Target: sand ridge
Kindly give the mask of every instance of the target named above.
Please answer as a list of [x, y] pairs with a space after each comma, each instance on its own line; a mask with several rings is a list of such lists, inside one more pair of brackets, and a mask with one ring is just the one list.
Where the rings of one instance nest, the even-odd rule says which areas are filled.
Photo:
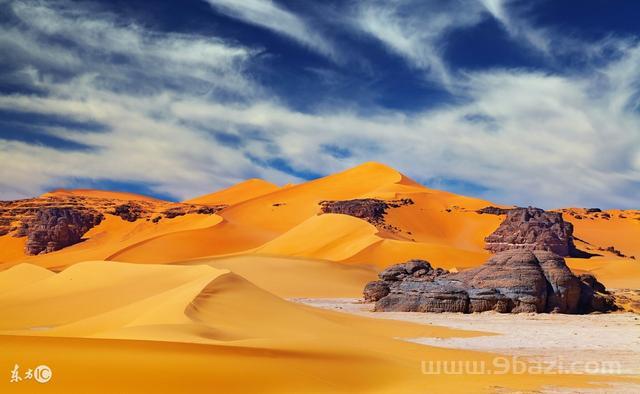
[[[413, 392], [427, 390], [434, 392], [477, 392], [495, 385], [528, 390], [551, 384], [587, 388], [593, 379], [572, 375], [559, 377], [507, 374], [502, 376], [424, 375], [421, 370], [421, 360], [463, 360], [491, 362], [495, 356], [489, 353], [441, 348], [409, 343], [396, 338], [433, 337], [475, 337], [484, 333], [387, 320], [364, 318], [292, 303], [267, 292], [234, 273], [206, 265], [146, 265], [100, 261], [77, 264], [22, 288], [10, 290], [0, 296], [0, 343], [3, 349], [0, 368], [15, 362], [29, 365], [46, 360], [57, 378], [46, 387], [57, 393], [91, 388], [96, 392], [124, 392], [134, 387], [140, 392], [165, 392], [188, 388], [215, 386], [217, 390], [247, 392], [260, 388], [260, 392]], [[12, 273], [8, 270], [0, 273], [35, 277], [42, 274], [39, 269], [27, 270], [22, 267]], [[98, 376], [106, 371], [117, 378], [102, 380]], [[0, 388], [4, 393], [8, 381], [2, 380]], [[29, 383], [19, 387], [29, 390]]]

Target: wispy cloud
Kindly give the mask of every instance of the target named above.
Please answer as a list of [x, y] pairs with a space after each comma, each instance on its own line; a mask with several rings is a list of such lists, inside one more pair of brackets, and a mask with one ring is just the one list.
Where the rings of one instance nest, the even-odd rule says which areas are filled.
[[[43, 133], [80, 144], [90, 149], [66, 150], [10, 138], [0, 130], [0, 199], [27, 197], [68, 182], [70, 177], [151, 183], [156, 191], [185, 199], [255, 175], [278, 183], [301, 181], [299, 177], [268, 165], [275, 162], [285, 162], [299, 174], [337, 171], [370, 159], [385, 162], [420, 180], [449, 179], [480, 185], [485, 197], [504, 203], [533, 204], [545, 206], [588, 205], [636, 207], [640, 186], [640, 70], [640, 43], [635, 39], [614, 39], [606, 46], [615, 52], [580, 70], [557, 73], [516, 69], [490, 69], [453, 75], [438, 51], [443, 34], [454, 26], [471, 26], [477, 18], [488, 16], [482, 5], [473, 18], [451, 21], [449, 16], [438, 18], [439, 12], [421, 14], [436, 33], [420, 33], [418, 23], [404, 24], [417, 18], [396, 7], [388, 8], [382, 4], [357, 10], [361, 20], [381, 42], [397, 45], [395, 50], [436, 82], [454, 78], [459, 102], [411, 113], [373, 108], [365, 114], [343, 107], [325, 107], [312, 113], [293, 110], [253, 79], [248, 69], [255, 60], [254, 49], [212, 37], [154, 31], [108, 13], [66, 2], [22, 1], [3, 4], [11, 13], [12, 23], [0, 25], [0, 51], [13, 55], [0, 60], [6, 71], [3, 76], [19, 76], [22, 92], [0, 93], [0, 109], [103, 125], [99, 132], [61, 125], [39, 127]], [[431, 67], [441, 61], [442, 71]]]
[[220, 12], [228, 16], [245, 22], [251, 24], [262, 27], [282, 35], [299, 43], [310, 49], [336, 60], [340, 59], [337, 51], [329, 41], [322, 35], [311, 27], [308, 21], [295, 14], [270, 0], [245, 0], [241, 1], [227, 0], [205, 0], [213, 7]]
[[483, 17], [483, 8], [475, 2], [454, 0], [449, 2], [393, 1], [381, 1], [365, 2], [358, 5], [351, 20], [353, 26], [377, 39], [391, 51], [404, 58], [414, 67], [423, 70], [429, 79], [451, 88], [454, 82], [449, 66], [443, 58], [446, 34], [456, 29], [476, 25]]
[[512, 0], [480, 0], [487, 10], [506, 30], [513, 38], [533, 47], [544, 54], [548, 55], [551, 49], [552, 36], [551, 32], [539, 27], [532, 26], [528, 21], [509, 8], [509, 6]]

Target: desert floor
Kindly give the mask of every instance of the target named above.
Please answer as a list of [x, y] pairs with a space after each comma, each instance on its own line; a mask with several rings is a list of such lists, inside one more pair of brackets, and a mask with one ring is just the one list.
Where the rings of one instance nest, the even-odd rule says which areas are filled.
[[[521, 358], [547, 369], [554, 374], [570, 373], [631, 376], [640, 377], [640, 316], [632, 313], [592, 314], [588, 315], [544, 314], [503, 314], [487, 312], [478, 314], [387, 312], [372, 312], [373, 305], [354, 298], [327, 299], [299, 298], [291, 300], [306, 305], [368, 317], [395, 320], [497, 334], [484, 336], [437, 338], [405, 338], [410, 342], [446, 348], [476, 350], [507, 355], [512, 361]], [[639, 393], [640, 382], [613, 383], [609, 386], [600, 388], [563, 389], [555, 387], [545, 387], [542, 392], [556, 393], [573, 392], [596, 393]]]

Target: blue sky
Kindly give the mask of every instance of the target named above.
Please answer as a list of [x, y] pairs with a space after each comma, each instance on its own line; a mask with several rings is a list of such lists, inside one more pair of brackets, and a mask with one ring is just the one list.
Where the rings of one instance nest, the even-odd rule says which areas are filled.
[[72, 1], [0, 0], [0, 200], [28, 197], [56, 187], [116, 188], [179, 200], [212, 191], [254, 176], [281, 184], [315, 178], [368, 161], [382, 161], [426, 185], [493, 200], [499, 203], [551, 207], [576, 206], [639, 208], [640, 167], [640, 2], [591, 0], [321, 1], [214, 0], [148, 1]]

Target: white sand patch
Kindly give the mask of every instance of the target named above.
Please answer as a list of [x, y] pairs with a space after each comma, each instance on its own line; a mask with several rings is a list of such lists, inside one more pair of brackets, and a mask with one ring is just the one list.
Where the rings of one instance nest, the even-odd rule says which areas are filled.
[[[484, 351], [525, 358], [532, 362], [554, 363], [561, 369], [570, 369], [572, 373], [629, 375], [640, 376], [640, 316], [632, 313], [593, 314], [585, 315], [543, 314], [502, 314], [490, 312], [471, 314], [447, 313], [372, 312], [372, 304], [365, 304], [356, 299], [294, 299], [293, 301], [316, 307], [376, 318], [400, 320], [429, 325], [434, 325], [499, 334], [468, 338], [403, 338], [411, 342], [442, 347]], [[616, 384], [601, 390], [597, 389], [583, 391], [590, 393], [640, 393], [640, 385]], [[548, 392], [562, 392], [551, 387]]]

